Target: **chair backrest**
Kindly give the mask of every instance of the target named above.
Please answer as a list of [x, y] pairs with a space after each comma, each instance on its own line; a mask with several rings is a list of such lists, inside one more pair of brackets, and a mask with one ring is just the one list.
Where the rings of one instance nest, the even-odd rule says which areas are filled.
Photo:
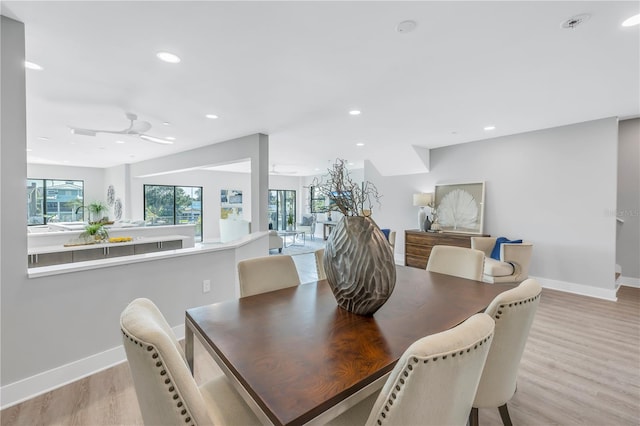
[[237, 266], [239, 279], [240, 291], [240, 297], [245, 297], [266, 292], [299, 285], [300, 281], [296, 266], [291, 256], [286, 255], [269, 256], [247, 259], [239, 262]]
[[492, 345], [482, 376], [474, 404], [476, 408], [489, 407], [499, 407], [507, 403], [514, 393], [516, 388], [517, 373], [520, 362], [540, 298], [541, 292], [541, 287], [535, 279], [527, 279], [517, 287], [502, 293], [495, 298], [484, 312], [496, 320], [495, 333]]
[[181, 347], [167, 322], [156, 306], [149, 299], [139, 298], [130, 303], [121, 314], [120, 323], [126, 353], [144, 423], [150, 425], [207, 424], [211, 423], [204, 400], [189, 370]]
[[318, 280], [321, 280], [326, 279], [326, 274], [324, 268], [323, 260], [324, 256], [324, 249], [319, 249], [314, 252], [315, 256], [317, 274], [318, 276]]
[[482, 280], [484, 264], [484, 253], [478, 250], [460, 247], [436, 245], [432, 248], [426, 268], [429, 271], [480, 281]]
[[391, 245], [392, 251], [393, 253], [395, 249], [396, 235], [396, 231], [390, 231], [388, 240], [390, 245]]
[[402, 356], [394, 368], [377, 398], [366, 425], [465, 425], [467, 421], [481, 373], [490, 347], [495, 323], [487, 314], [477, 314], [450, 330], [422, 338], [411, 345]]

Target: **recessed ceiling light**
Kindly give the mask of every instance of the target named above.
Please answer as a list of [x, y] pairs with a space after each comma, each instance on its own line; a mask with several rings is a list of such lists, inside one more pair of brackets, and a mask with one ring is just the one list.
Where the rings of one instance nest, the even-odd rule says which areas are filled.
[[350, 110], [349, 113], [351, 115], [360, 115], [361, 113], [361, 111], [359, 110]]
[[175, 137], [169, 136], [164, 139], [166, 139], [170, 141], [175, 141], [176, 139]]
[[404, 34], [408, 33], [412, 31], [416, 28], [417, 24], [418, 23], [412, 20], [406, 20], [401, 22], [396, 26], [396, 31], [399, 33]]
[[206, 114], [205, 117], [211, 119], [217, 119], [218, 117], [217, 115], [213, 114]]
[[39, 137], [36, 139], [43, 141], [47, 141], [50, 139], [46, 137]]
[[126, 142], [121, 140], [116, 140], [115, 143], [118, 144], [123, 144]]
[[159, 59], [165, 62], [172, 63], [178, 63], [182, 60], [176, 55], [168, 52], [158, 52], [156, 55]]
[[361, 147], [365, 145], [365, 143], [359, 142], [360, 143], [356, 143], [356, 147], [357, 146]]
[[580, 14], [572, 17], [566, 20], [561, 23], [561, 27], [567, 29], [573, 29], [590, 19], [591, 15], [587, 14]]
[[166, 121], [162, 123], [164, 126], [170, 126], [171, 124], [172, 123]]
[[24, 62], [25, 68], [32, 70], [36, 70], [40, 71], [43, 70], [43, 67], [35, 63], [28, 61], [26, 61]]
[[486, 131], [494, 130], [496, 127], [492, 125], [488, 126], [485, 126], [484, 129]]
[[638, 14], [636, 15], [631, 17], [625, 20], [622, 24], [622, 26], [627, 27], [638, 25], [640, 24], [640, 14]]
[[34, 151], [30, 148], [26, 148], [26, 152], [31, 152]]

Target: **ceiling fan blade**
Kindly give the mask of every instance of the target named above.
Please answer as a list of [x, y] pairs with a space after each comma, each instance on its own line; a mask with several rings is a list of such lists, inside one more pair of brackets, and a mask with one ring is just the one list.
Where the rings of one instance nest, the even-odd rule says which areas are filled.
[[70, 126], [70, 130], [72, 134], [82, 135], [87, 136], [96, 136], [96, 131], [88, 129], [75, 128], [71, 127]]
[[161, 144], [165, 144], [170, 145], [168, 144], [173, 144], [173, 142], [168, 140], [151, 136], [144, 134], [140, 134], [139, 137], [144, 140]]
[[[70, 127], [71, 133], [80, 135], [89, 136], [96, 136], [97, 133], [123, 134], [130, 134], [129, 129], [119, 131], [107, 130], [92, 129], [88, 129], [76, 128]], [[137, 135], [137, 132], [133, 133]]]

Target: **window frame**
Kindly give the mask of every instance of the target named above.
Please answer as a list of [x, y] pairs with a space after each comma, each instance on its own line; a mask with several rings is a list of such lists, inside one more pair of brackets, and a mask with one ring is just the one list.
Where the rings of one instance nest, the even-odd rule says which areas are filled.
[[[173, 206], [171, 214], [173, 223], [163, 224], [162, 225], [177, 225], [178, 207], [176, 197], [177, 188], [189, 188], [199, 190], [200, 212], [199, 218], [200, 218], [199, 222], [195, 222], [196, 228], [195, 239], [198, 242], [203, 241], [204, 214], [203, 191], [203, 186], [183, 185], [150, 184], [143, 184], [143, 218], [146, 224], [148, 220], [147, 213], [147, 187], [154, 187], [171, 188], [173, 194], [172, 196]], [[162, 226], [160, 225], [150, 225], [153, 226]]]
[[[29, 183], [33, 181], [38, 181], [42, 183], [42, 197], [40, 201], [40, 208], [42, 212], [42, 222], [34, 223], [30, 222], [30, 217], [39, 217], [37, 216], [29, 216], [30, 212], [29, 205], [31, 201], [28, 193], [26, 199], [27, 203], [27, 226], [38, 226], [47, 225], [51, 220], [48, 204], [51, 202], [47, 200], [48, 191], [47, 186], [53, 187], [61, 184], [55, 182], [62, 182], [65, 184], [70, 184], [75, 185], [80, 182], [81, 186], [81, 194], [82, 198], [79, 200], [80, 204], [78, 207], [84, 206], [85, 200], [85, 181], [80, 179], [41, 178], [34, 178], [28, 177], [26, 189], [29, 193], [30, 188]], [[81, 208], [82, 215], [82, 219], [76, 218], [74, 219], [84, 221], [85, 210]], [[36, 194], [38, 190], [38, 187], [36, 183], [35, 190], [34, 188]], [[61, 213], [58, 207], [57, 213]], [[60, 206], [60, 202], [55, 201], [59, 204], [57, 205]], [[36, 203], [38, 201], [36, 196]]]

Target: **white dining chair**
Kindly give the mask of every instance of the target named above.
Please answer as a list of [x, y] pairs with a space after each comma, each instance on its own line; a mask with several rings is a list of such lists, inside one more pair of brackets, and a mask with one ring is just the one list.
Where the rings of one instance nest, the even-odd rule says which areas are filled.
[[277, 256], [267, 256], [243, 260], [239, 262], [237, 266], [240, 290], [240, 297], [245, 297], [266, 292], [299, 285], [300, 279], [295, 263], [290, 255], [279, 255]]
[[478, 408], [498, 408], [504, 425], [508, 426], [512, 425], [506, 402], [515, 394], [518, 368], [541, 295], [541, 287], [535, 279], [527, 279], [515, 288], [504, 292], [497, 296], [484, 312], [496, 320], [495, 335], [480, 382], [470, 417], [471, 426], [478, 426]]
[[140, 298], [131, 302], [121, 314], [120, 323], [126, 355], [128, 360], [141, 413], [145, 424], [155, 426], [231, 424], [254, 425], [261, 423], [229, 383], [224, 375], [218, 376], [198, 387], [190, 372], [182, 348], [162, 314], [150, 299]]
[[427, 271], [435, 272], [480, 281], [482, 280], [484, 261], [484, 254], [482, 251], [468, 248], [452, 246], [437, 245], [432, 248], [426, 268]]
[[385, 425], [466, 425], [480, 377], [492, 340], [494, 322], [487, 314], [481, 313], [473, 316], [452, 329], [423, 338], [411, 344], [398, 361], [380, 392], [372, 395], [326, 424], [335, 426], [370, 425], [374, 426]]

